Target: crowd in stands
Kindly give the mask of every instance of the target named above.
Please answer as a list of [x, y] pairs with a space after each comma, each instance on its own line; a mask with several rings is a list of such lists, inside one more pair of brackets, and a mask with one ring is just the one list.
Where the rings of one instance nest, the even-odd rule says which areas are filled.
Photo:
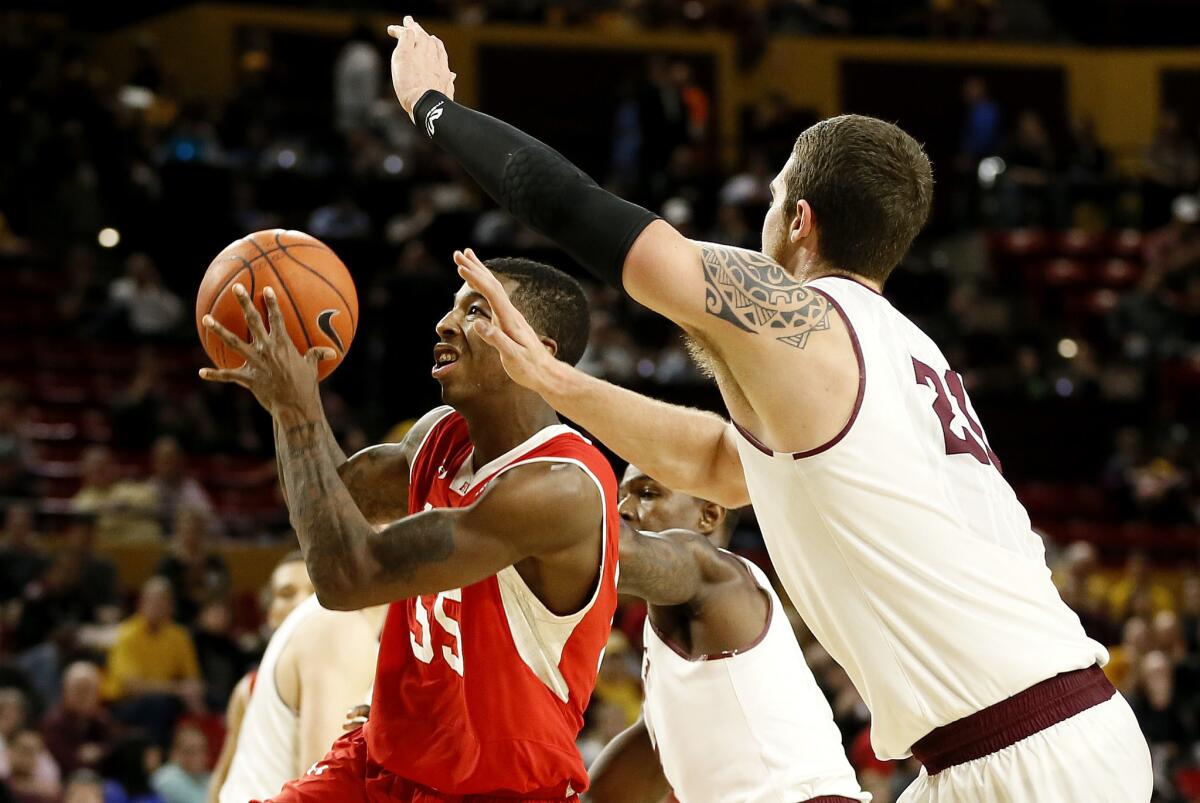
[[[327, 132], [288, 115], [253, 72], [225, 108], [195, 107], [176, 97], [149, 44], [133, 76], [110, 75], [82, 44], [30, 25], [0, 30], [0, 277], [8, 293], [0, 320], [0, 801], [186, 803], [202, 800], [228, 694], [262, 650], [262, 629], [239, 615], [222, 543], [289, 539], [275, 478], [270, 427], [247, 393], [201, 383], [189, 301], [207, 259], [237, 235], [278, 225], [304, 229], [332, 243], [355, 273], [364, 315], [352, 355], [324, 391], [331, 424], [348, 453], [403, 430], [392, 427], [437, 403], [436, 387], [427, 378], [432, 327], [453, 290], [445, 255], [469, 243], [488, 255], [517, 251], [553, 261], [563, 258], [482, 199], [473, 186], [419, 137], [388, 97], [379, 44], [349, 43], [339, 60]], [[999, 105], [980, 79], [965, 85], [960, 154], [945, 185], [945, 225], [920, 243], [888, 292], [960, 365], [998, 453], [1046, 537], [1059, 588], [1094, 636], [1113, 649], [1109, 675], [1133, 704], [1154, 751], [1159, 801], [1200, 801], [1200, 576], [1196, 572], [1200, 510], [1200, 457], [1195, 434], [1200, 365], [1200, 162], [1195, 135], [1166, 109], [1135, 173], [1124, 175], [1082, 123], [1069, 141], [1053, 142], [1036, 114]], [[729, 174], [708, 157], [711, 93], [686, 65], [666, 61], [649, 66], [648, 91], [617, 106], [607, 180], [692, 235], [754, 248], [771, 173], [783, 162], [806, 112], [769, 97], [746, 117], [744, 162]], [[612, 290], [589, 285], [594, 314], [585, 370], [686, 403], [712, 405], [714, 393], [674, 331]], [[638, 714], [642, 606], [622, 608], [580, 744], [588, 759]], [[868, 712], [847, 677], [796, 620], [810, 665], [829, 697], [853, 762], [878, 801], [894, 800], [916, 766], [875, 761], [867, 741]], [[610, 13], [637, 18], [664, 10], [708, 19], [742, 5], [832, 30], [857, 31], [854, 2], [614, 3]], [[148, 545], [162, 550], [152, 578], [139, 588], [120, 587], [114, 554]], [[445, 4], [467, 21], [503, 5], [526, 8], [529, 19], [585, 13], [592, 3]], [[742, 516], [734, 546], [763, 557], [752, 514]], [[931, 7], [985, 15], [1008, 3], [941, 3]]]

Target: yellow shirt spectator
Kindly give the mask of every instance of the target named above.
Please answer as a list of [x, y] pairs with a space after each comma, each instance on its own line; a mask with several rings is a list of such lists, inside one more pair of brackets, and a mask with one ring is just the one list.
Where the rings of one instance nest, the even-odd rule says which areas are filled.
[[138, 612], [120, 625], [116, 640], [110, 649], [104, 688], [106, 698], [116, 700], [144, 693], [161, 693], [173, 691], [181, 681], [197, 681], [201, 677], [194, 644], [188, 631], [171, 620], [171, 593], [169, 585], [161, 578], [152, 578], [143, 590]]

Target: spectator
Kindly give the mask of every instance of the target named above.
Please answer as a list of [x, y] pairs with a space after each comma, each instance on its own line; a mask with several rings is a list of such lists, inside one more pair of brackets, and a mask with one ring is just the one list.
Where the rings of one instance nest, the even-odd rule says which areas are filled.
[[155, 486], [134, 481], [120, 480], [110, 452], [106, 447], [94, 446], [85, 451], [81, 463], [82, 487], [71, 500], [74, 512], [94, 515], [96, 519], [96, 532], [102, 544], [108, 545], [146, 543], [159, 543], [161, 539], [161, 527], [157, 519], [157, 494]]
[[164, 803], [205, 803], [210, 776], [207, 768], [208, 744], [205, 734], [199, 729], [183, 725], [176, 732], [169, 762], [155, 770], [150, 779], [150, 785]]
[[1132, 600], [1138, 592], [1145, 592], [1149, 595], [1153, 613], [1174, 609], [1173, 595], [1166, 585], [1151, 574], [1148, 561], [1144, 552], [1137, 550], [1131, 552], [1127, 560], [1123, 575], [1110, 589], [1108, 595], [1110, 615], [1117, 621], [1123, 621], [1132, 611]]
[[1195, 145], [1185, 134], [1178, 114], [1171, 110], [1161, 110], [1154, 137], [1144, 153], [1144, 168], [1146, 176], [1151, 183], [1173, 190], [1193, 189], [1200, 178], [1200, 156]]
[[41, 724], [41, 733], [48, 749], [64, 774], [71, 774], [80, 769], [97, 769], [113, 744], [116, 733], [115, 722], [101, 704], [100, 689], [102, 677], [97, 665], [84, 661], [79, 661], [69, 666], [64, 674], [61, 703], [46, 715]]
[[1137, 685], [1137, 668], [1145, 655], [1150, 652], [1152, 642], [1150, 629], [1145, 620], [1134, 616], [1125, 622], [1122, 632], [1122, 640], [1120, 644], [1110, 648], [1110, 661], [1104, 668], [1104, 672], [1116, 688], [1126, 694]]
[[160, 338], [172, 334], [183, 319], [183, 305], [179, 298], [163, 285], [157, 269], [150, 257], [143, 253], [134, 253], [127, 258], [125, 275], [115, 280], [109, 287], [109, 309], [106, 315], [105, 325], [110, 329], [144, 338]]
[[1192, 731], [1175, 702], [1173, 667], [1168, 657], [1161, 652], [1153, 651], [1143, 657], [1138, 668], [1138, 684], [1129, 703], [1150, 746], [1155, 776], [1155, 786], [1159, 791], [1172, 789], [1170, 777], [1173, 761], [1179, 756], [1187, 743], [1193, 739]]
[[615, 706], [620, 713], [624, 724], [618, 730], [633, 724], [641, 713], [642, 695], [636, 665], [636, 660], [628, 640], [622, 633], [615, 632], [610, 636], [595, 686], [595, 698], [608, 705]]
[[90, 620], [94, 612], [89, 603], [82, 563], [78, 554], [65, 550], [56, 554], [42, 575], [28, 584], [23, 591], [17, 606], [16, 626], [13, 641], [22, 648], [34, 647], [61, 628], [73, 627]]
[[990, 98], [986, 84], [983, 79], [977, 76], [972, 76], [963, 82], [963, 97], [967, 108], [960, 145], [961, 168], [970, 176], [974, 175], [980, 160], [988, 156], [998, 155], [1001, 148], [1001, 116], [999, 106]]
[[198, 661], [207, 691], [206, 699], [209, 709], [219, 709], [225, 706], [235, 686], [247, 669], [248, 657], [233, 635], [233, 614], [228, 601], [222, 597], [207, 601], [199, 610], [192, 633], [197, 652]]
[[0, 536], [0, 602], [19, 595], [24, 588], [44, 571], [50, 559], [41, 543], [41, 537], [33, 528], [33, 509], [27, 502], [11, 503], [5, 513], [5, 527]]
[[1192, 573], [1184, 577], [1181, 590], [1180, 621], [1188, 653], [1200, 657], [1200, 575]]
[[106, 288], [97, 275], [95, 250], [88, 246], [78, 245], [71, 249], [65, 262], [66, 284], [57, 301], [58, 314], [65, 323], [81, 326], [87, 321], [93, 319], [102, 309], [105, 303]]
[[184, 506], [176, 513], [170, 551], [157, 566], [156, 574], [167, 579], [173, 591], [175, 616], [176, 621], [186, 624], [193, 622], [202, 605], [212, 599], [226, 594], [229, 587], [229, 572], [225, 561], [210, 545], [204, 517], [201, 511]]
[[149, 779], [162, 764], [162, 749], [140, 733], [132, 733], [117, 742], [104, 763], [102, 773], [105, 778], [104, 791], [104, 803], [165, 803], [161, 797], [153, 791]]
[[104, 796], [104, 781], [96, 772], [89, 770], [80, 770], [70, 777], [63, 794], [62, 803], [106, 803]]
[[39, 766], [45, 752], [44, 744], [39, 733], [33, 730], [20, 730], [13, 735], [8, 746], [9, 770], [5, 783], [17, 803], [55, 803], [59, 800], [60, 786], [56, 776], [52, 781], [39, 771]]
[[6, 384], [0, 386], [0, 514], [12, 501], [33, 499], [37, 494], [31, 469], [35, 461], [35, 455], [22, 421], [22, 395], [18, 387]]
[[379, 97], [381, 80], [384, 72], [381, 55], [374, 41], [373, 28], [364, 22], [360, 22], [355, 27], [349, 40], [340, 51], [334, 65], [334, 92], [335, 120], [337, 129], [344, 133], [357, 128], [365, 128], [370, 124], [372, 110]]
[[338, 193], [334, 203], [321, 206], [314, 210], [308, 220], [308, 231], [314, 236], [321, 239], [342, 240], [352, 240], [365, 238], [370, 232], [370, 219], [364, 210], [358, 205], [350, 191], [344, 189]]
[[1055, 171], [1056, 157], [1043, 121], [1035, 112], [1026, 109], [1018, 118], [1016, 131], [1006, 150], [1006, 170], [1004, 174], [1003, 195], [1007, 211], [1007, 222], [1011, 225], [1023, 226], [1034, 225], [1063, 225], [1065, 218], [1061, 188]]
[[197, 516], [204, 528], [211, 532], [216, 529], [216, 518], [211, 499], [201, 484], [193, 477], [187, 474], [184, 456], [178, 441], [174, 437], [165, 436], [155, 441], [152, 451], [151, 477], [148, 481], [156, 496], [157, 514], [160, 522], [164, 528], [173, 522], [178, 523], [179, 514], [184, 508]]
[[153, 577], [143, 586], [137, 613], [121, 624], [115, 642], [109, 651], [104, 689], [106, 697], [113, 702], [113, 712], [125, 723], [146, 728], [160, 746], [169, 743], [169, 734], [176, 717], [185, 708], [198, 713], [204, 710], [203, 691], [194, 643], [186, 629], [172, 621], [172, 601], [170, 584], [165, 578]]

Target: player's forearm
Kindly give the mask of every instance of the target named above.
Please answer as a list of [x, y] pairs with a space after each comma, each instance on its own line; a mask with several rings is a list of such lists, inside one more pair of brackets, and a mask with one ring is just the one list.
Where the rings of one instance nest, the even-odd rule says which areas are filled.
[[414, 120], [437, 145], [457, 159], [477, 183], [518, 220], [550, 238], [601, 280], [620, 287], [625, 258], [639, 234], [657, 216], [606, 191], [554, 149], [510, 125], [459, 104], [430, 89], [414, 107]]
[[[338, 443], [326, 418], [322, 416], [319, 420], [319, 436], [321, 445], [335, 465], [339, 467], [339, 471], [344, 471], [348, 463], [346, 455]], [[277, 450], [276, 459], [278, 476], [286, 505], [288, 497], [288, 489], [285, 482], [284, 473], [279, 452]], [[280, 422], [273, 418], [273, 424], [275, 439], [278, 444], [280, 437]]]
[[729, 423], [713, 413], [666, 403], [591, 376], [562, 362], [555, 362], [552, 373], [537, 390], [562, 416], [577, 422], [624, 460], [633, 464], [669, 488], [734, 508], [749, 503], [740, 460], [728, 440]]
[[322, 604], [332, 609], [354, 609], [353, 599], [368, 572], [370, 549], [375, 532], [358, 507], [339, 474], [339, 466], [327, 440], [328, 425], [323, 416], [285, 409], [276, 415], [275, 427], [277, 456], [283, 485], [286, 490], [290, 521], [299, 541], [314, 588]]

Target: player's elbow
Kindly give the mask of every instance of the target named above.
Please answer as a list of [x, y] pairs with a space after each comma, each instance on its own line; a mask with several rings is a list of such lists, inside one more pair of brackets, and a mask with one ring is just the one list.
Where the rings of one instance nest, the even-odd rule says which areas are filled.
[[370, 605], [364, 601], [363, 591], [365, 584], [363, 579], [347, 567], [335, 561], [310, 561], [309, 572], [317, 600], [323, 608], [333, 611], [349, 611], [358, 610]]

